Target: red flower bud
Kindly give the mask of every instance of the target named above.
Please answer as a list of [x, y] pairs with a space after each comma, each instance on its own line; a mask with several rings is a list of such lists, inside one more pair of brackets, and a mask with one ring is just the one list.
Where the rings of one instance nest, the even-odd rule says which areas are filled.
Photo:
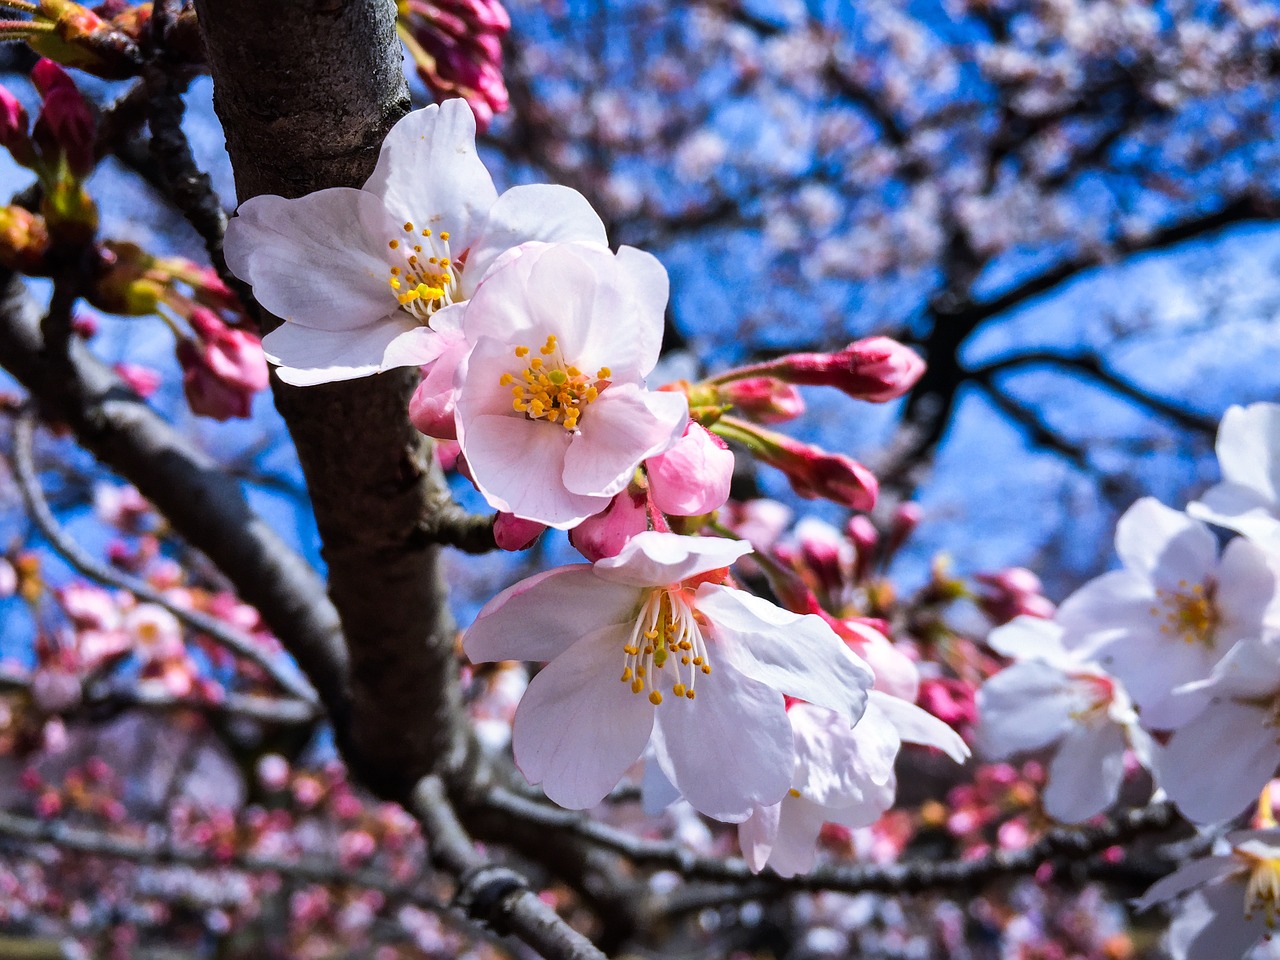
[[43, 98], [43, 107], [34, 127], [34, 138], [42, 153], [46, 164], [51, 164], [58, 155], [65, 156], [70, 170], [77, 177], [83, 179], [94, 167], [94, 155], [95, 124], [91, 108], [67, 73], [51, 60], [41, 59], [32, 70], [31, 79]]
[[838, 353], [801, 353], [786, 355], [776, 360], [731, 371], [713, 381], [720, 384], [762, 375], [771, 376], [792, 384], [833, 387], [854, 398], [872, 402], [884, 402], [901, 396], [913, 387], [925, 370], [924, 362], [914, 351], [887, 337], [873, 337], [853, 342]]
[[220, 420], [236, 417], [243, 418], [250, 416], [253, 395], [267, 387], [268, 369], [259, 338], [244, 331], [228, 328], [210, 311], [198, 307], [189, 319], [199, 341], [183, 340], [177, 345], [177, 356], [184, 369], [184, 391], [193, 412]]
[[717, 395], [722, 403], [732, 404], [736, 411], [746, 418], [756, 422], [768, 424], [785, 422], [800, 416], [805, 410], [804, 402], [799, 392], [794, 386], [772, 377], [762, 376], [746, 378], [725, 383], [717, 387]]
[[31, 168], [38, 162], [30, 137], [28, 116], [23, 104], [7, 89], [0, 85], [0, 145], [7, 149], [18, 164]]
[[496, 544], [501, 550], [514, 552], [529, 549], [547, 528], [544, 524], [518, 517], [506, 512], [499, 512], [494, 522], [494, 536]]

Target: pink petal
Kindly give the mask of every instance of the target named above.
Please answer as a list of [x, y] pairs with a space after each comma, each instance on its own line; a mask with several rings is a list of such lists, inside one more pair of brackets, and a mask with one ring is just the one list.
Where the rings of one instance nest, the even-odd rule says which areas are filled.
[[673, 585], [707, 572], [728, 566], [752, 551], [749, 543], [713, 537], [690, 537], [655, 531], [646, 531], [632, 536], [617, 555], [597, 561], [594, 568], [600, 577], [614, 582], [644, 587]]

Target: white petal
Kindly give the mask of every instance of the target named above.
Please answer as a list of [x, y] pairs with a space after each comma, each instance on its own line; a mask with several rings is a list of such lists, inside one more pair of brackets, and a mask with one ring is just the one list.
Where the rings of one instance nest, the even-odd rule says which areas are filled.
[[541, 783], [548, 797], [562, 806], [575, 810], [593, 806], [606, 796], [645, 749], [652, 731], [654, 708], [643, 695], [632, 694], [628, 685], [618, 681], [621, 673], [621, 649], [628, 636], [628, 628], [607, 627], [573, 644], [532, 680], [519, 705], [513, 723], [513, 752], [518, 766], [532, 785]]
[[1188, 685], [1193, 688], [1200, 688], [1211, 694], [1256, 699], [1271, 699], [1280, 691], [1280, 642], [1255, 639], [1240, 642], [1214, 667], [1212, 673], [1205, 681]]
[[1065, 735], [1072, 723], [1071, 716], [1081, 705], [1079, 696], [1072, 688], [1069, 678], [1058, 669], [1037, 660], [1016, 663], [985, 681], [976, 694], [976, 703], [979, 717], [976, 738], [981, 753], [992, 759], [1004, 759], [1020, 753], [1039, 749], [1057, 741]]
[[477, 284], [498, 257], [510, 249], [528, 241], [558, 242], [581, 241], [607, 246], [607, 238], [604, 225], [588, 201], [577, 191], [561, 185], [537, 184], [512, 187], [499, 196], [489, 211], [487, 220], [469, 252], [462, 279], [462, 295], [468, 298]]
[[453, 255], [460, 254], [473, 240], [498, 196], [490, 175], [475, 150], [475, 118], [464, 100], [453, 99], [408, 114], [395, 124], [384, 140], [376, 167], [363, 189], [379, 196], [398, 228], [405, 221], [412, 221], [416, 230], [450, 231]]
[[789, 796], [782, 801], [777, 833], [768, 860], [768, 866], [780, 876], [785, 878], [808, 872], [813, 867], [816, 857], [816, 847], [822, 826], [826, 819], [824, 808], [806, 799]]
[[1245, 920], [1243, 914], [1245, 887], [1243, 883], [1227, 881], [1190, 894], [1174, 918], [1167, 935], [1166, 945], [1172, 960], [1242, 960], [1248, 950], [1268, 933], [1263, 912], [1257, 912], [1251, 920]]
[[794, 758], [792, 736], [781, 694], [738, 673], [727, 664], [716, 664], [711, 674], [698, 676], [695, 701], [669, 695], [657, 709], [654, 741], [655, 755], [670, 780], [696, 810], [717, 820], [736, 823], [746, 819], [755, 807], [778, 803], [790, 787]]
[[1268, 716], [1265, 710], [1230, 702], [1211, 704], [1196, 720], [1175, 731], [1167, 747], [1156, 753], [1157, 781], [1187, 818], [1198, 823], [1211, 823], [1234, 817], [1255, 800], [1280, 763], [1280, 745], [1276, 744], [1275, 731], [1267, 725]]
[[933, 747], [941, 750], [957, 763], [963, 763], [970, 755], [969, 748], [957, 732], [941, 720], [914, 704], [873, 690], [869, 695], [870, 699], [888, 718], [904, 742]]
[[1262, 634], [1264, 621], [1276, 599], [1276, 575], [1269, 564], [1267, 554], [1255, 544], [1244, 538], [1237, 538], [1225, 546], [1218, 570], [1216, 604], [1222, 618], [1218, 633], [1219, 642], [1230, 643], [1237, 639], [1256, 639]]
[[664, 451], [679, 439], [688, 421], [687, 401], [682, 393], [650, 392], [635, 384], [617, 384], [606, 389], [582, 412], [578, 433], [573, 439], [565, 459], [564, 486], [574, 493], [613, 496], [629, 483], [636, 468], [644, 459]]
[[1071, 650], [1088, 657], [1102, 643], [1114, 638], [1117, 632], [1128, 629], [1135, 624], [1147, 625], [1151, 617], [1149, 611], [1156, 598], [1155, 590], [1147, 577], [1126, 570], [1109, 572], [1087, 582], [1062, 602], [1054, 619], [1064, 630], [1063, 643]]
[[399, 307], [389, 285], [390, 264], [383, 252], [388, 241], [401, 228], [391, 220], [376, 196], [354, 188], [331, 188], [291, 200], [267, 194], [246, 200], [228, 224], [223, 248], [231, 271], [253, 287], [255, 298], [274, 315], [320, 329], [339, 330], [364, 327]]
[[895, 761], [902, 741], [885, 714], [871, 705], [856, 726], [850, 728], [842, 717], [833, 711], [807, 704], [793, 704], [787, 712], [792, 728], [796, 754], [796, 771], [793, 777], [793, 787], [809, 800], [833, 809], [859, 804], [891, 780]]
[[[639, 599], [638, 591], [631, 587], [607, 582], [594, 575], [589, 565], [579, 564], [546, 571], [521, 581], [503, 591], [485, 605], [463, 636], [464, 651], [472, 662], [509, 660], [548, 661], [558, 656], [581, 637], [610, 624], [630, 624]], [[619, 671], [622, 658], [619, 647]]]
[[262, 344], [267, 359], [278, 365], [277, 375], [285, 382], [299, 387], [346, 380], [372, 375], [393, 366], [413, 365], [414, 361], [386, 364], [388, 354], [395, 358], [400, 351], [394, 346], [403, 335], [415, 336], [420, 327], [410, 316], [401, 314], [384, 318], [364, 328], [329, 331], [286, 322], [265, 337]]
[[647, 816], [656, 817], [681, 798], [680, 793], [662, 771], [661, 767], [651, 753], [645, 758], [640, 790], [643, 811]]
[[1217, 456], [1225, 479], [1257, 491], [1273, 503], [1280, 499], [1280, 405], [1269, 403], [1255, 403], [1246, 408], [1234, 406], [1227, 411], [1222, 420], [1216, 445]]
[[669, 293], [669, 277], [661, 263], [649, 253], [624, 245], [616, 252], [619, 269], [634, 291], [629, 301], [635, 313], [631, 321], [639, 337], [632, 360], [641, 376], [647, 376], [658, 363], [665, 326], [665, 314]]
[[460, 440], [477, 487], [494, 508], [560, 529], [567, 529], [608, 506], [610, 497], [590, 497], [572, 493], [563, 488], [564, 460], [569, 441], [568, 432], [554, 424], [506, 416], [484, 415], [473, 420], [460, 435]]
[[1280, 504], [1257, 490], [1236, 483], [1226, 482], [1214, 486], [1204, 493], [1201, 499], [1188, 505], [1187, 512], [1198, 519], [1240, 532], [1271, 551], [1280, 548]]
[[674, 585], [695, 576], [730, 565], [753, 550], [748, 542], [715, 537], [691, 537], [655, 531], [645, 531], [631, 538], [616, 556], [600, 559], [594, 566], [599, 576], [610, 581], [642, 587]]
[[1056, 820], [1066, 823], [1079, 823], [1105, 810], [1115, 802], [1124, 777], [1125, 733], [1122, 727], [1109, 722], [1075, 724], [1063, 739], [1048, 769], [1048, 783], [1042, 796], [1046, 812]]
[[1240, 869], [1241, 863], [1234, 855], [1223, 855], [1199, 858], [1186, 863], [1170, 874], [1157, 881], [1140, 897], [1133, 901], [1134, 908], [1139, 911], [1145, 911], [1155, 904], [1171, 900], [1196, 887], [1219, 880]]
[[1024, 615], [992, 630], [987, 638], [987, 645], [1001, 655], [1017, 660], [1036, 659], [1051, 663], [1060, 664], [1069, 659], [1063, 644], [1063, 628], [1058, 622]]
[[755, 808], [750, 816], [738, 825], [739, 844], [743, 857], [753, 872], [758, 873], [764, 868], [772, 851], [774, 840], [778, 832], [782, 803]]
[[1146, 497], [1137, 501], [1118, 521], [1116, 535], [1116, 549], [1126, 568], [1147, 578], [1160, 587], [1177, 590], [1180, 582], [1201, 583], [1215, 568], [1217, 557], [1217, 540], [1205, 525], [1181, 512], [1165, 506], [1153, 497]]
[[708, 619], [714, 644], [712, 656], [724, 659], [744, 674], [783, 693], [838, 712], [852, 725], [863, 713], [874, 678], [866, 664], [848, 649], [826, 622], [816, 615], [796, 615], [752, 594], [715, 584], [702, 584], [695, 597], [695, 607]]

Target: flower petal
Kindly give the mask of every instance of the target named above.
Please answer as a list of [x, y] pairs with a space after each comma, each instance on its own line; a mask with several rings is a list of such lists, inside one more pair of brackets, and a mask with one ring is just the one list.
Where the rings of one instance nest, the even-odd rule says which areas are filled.
[[1079, 696], [1072, 688], [1069, 678], [1059, 669], [1038, 661], [1023, 661], [1012, 665], [984, 682], [976, 696], [979, 720], [975, 736], [981, 753], [991, 759], [1004, 759], [1020, 753], [1040, 749], [1062, 738], [1072, 725], [1071, 716], [1081, 705]]
[[582, 809], [595, 805], [611, 790], [646, 748], [653, 725], [654, 708], [644, 696], [633, 694], [628, 685], [618, 681], [628, 627], [609, 626], [580, 639], [549, 664], [531, 682], [520, 703], [513, 722], [513, 752], [517, 764], [531, 784], [541, 784], [548, 797], [565, 808]]
[[285, 382], [299, 387], [346, 380], [372, 375], [393, 366], [413, 365], [416, 361], [386, 364], [388, 354], [394, 359], [404, 353], [396, 345], [400, 337], [418, 336], [418, 330], [431, 334], [406, 314], [384, 318], [365, 327], [338, 331], [322, 330], [286, 321], [261, 341], [267, 359], [278, 365], [277, 375]]
[[655, 531], [645, 531], [633, 536], [616, 556], [601, 559], [593, 566], [600, 577], [615, 582], [641, 587], [668, 586], [716, 569], [729, 566], [753, 550], [748, 542], [715, 537], [690, 537]]
[[850, 728], [838, 713], [809, 704], [799, 703], [791, 706], [787, 713], [792, 726], [796, 755], [796, 768], [792, 785], [807, 799], [832, 809], [852, 806], [879, 792], [875, 788], [889, 783], [902, 740], [886, 715], [871, 705], [855, 726]]
[[375, 169], [363, 189], [379, 197], [399, 231], [402, 221], [411, 221], [415, 228], [451, 232], [451, 249], [458, 255], [472, 242], [498, 196], [491, 177], [477, 153], [475, 142], [476, 125], [473, 113], [464, 100], [456, 98], [412, 112], [399, 120], [384, 140]]
[[869, 699], [889, 719], [902, 741], [939, 749], [956, 762], [963, 763], [970, 756], [970, 752], [962, 737], [952, 728], [941, 720], [916, 705], [874, 690], [869, 693]]
[[1018, 660], [1034, 659], [1062, 666], [1071, 659], [1063, 645], [1063, 627], [1057, 622], [1037, 617], [1022, 615], [1003, 625], [992, 630], [986, 640], [987, 646], [1006, 657]]
[[1216, 453], [1225, 480], [1253, 489], [1273, 503], [1280, 499], [1280, 405], [1272, 403], [1256, 403], [1244, 408], [1237, 406], [1230, 407], [1222, 419], [1216, 444]]
[[1267, 725], [1267, 712], [1261, 708], [1225, 701], [1210, 705], [1198, 717], [1175, 732], [1167, 747], [1155, 753], [1157, 781], [1187, 818], [1198, 823], [1211, 823], [1234, 817], [1255, 800], [1280, 763], [1280, 746], [1276, 743], [1274, 730]]
[[1271, 551], [1280, 550], [1280, 519], [1276, 515], [1280, 505], [1257, 491], [1236, 483], [1226, 482], [1214, 486], [1205, 492], [1199, 501], [1191, 502], [1187, 508], [1188, 514], [1200, 520], [1238, 531]]
[[1241, 861], [1231, 854], [1199, 858], [1186, 863], [1170, 874], [1155, 882], [1143, 895], [1132, 902], [1135, 909], [1140, 912], [1147, 910], [1153, 905], [1171, 900], [1196, 887], [1225, 878], [1241, 868]]
[[282, 319], [325, 330], [345, 330], [364, 327], [399, 308], [388, 283], [390, 263], [382, 253], [389, 238], [400, 230], [375, 195], [356, 189], [332, 187], [293, 200], [265, 194], [245, 201], [227, 225], [224, 249], [230, 271], [253, 287], [255, 297], [266, 309]]
[[655, 756], [670, 780], [696, 810], [719, 821], [737, 823], [747, 818], [755, 807], [778, 803], [790, 787], [794, 758], [792, 736], [781, 694], [739, 673], [727, 664], [719, 664], [712, 673], [698, 677], [695, 700], [670, 696], [657, 708], [654, 740]]
[[590, 497], [569, 492], [563, 487], [564, 461], [569, 442], [568, 432], [556, 424], [500, 415], [485, 415], [476, 418], [458, 435], [477, 487], [493, 508], [564, 530], [608, 506], [610, 496]]
[[788, 796], [782, 801], [777, 832], [767, 862], [769, 867], [781, 877], [789, 878], [812, 870], [816, 857], [816, 847], [822, 826], [826, 819], [826, 812], [823, 807], [806, 799]]
[[1181, 512], [1165, 506], [1153, 497], [1145, 497], [1135, 502], [1118, 521], [1116, 535], [1116, 550], [1127, 569], [1150, 580], [1158, 587], [1177, 590], [1180, 582], [1201, 583], [1213, 572], [1217, 558], [1217, 540], [1205, 525]]
[[506, 660], [549, 661], [560, 655], [581, 637], [610, 625], [631, 625], [640, 596], [635, 588], [606, 581], [595, 575], [590, 565], [576, 564], [543, 572], [521, 581], [501, 592], [483, 607], [463, 637], [464, 652], [473, 663]]
[[778, 832], [782, 803], [765, 806], [757, 806], [748, 818], [738, 825], [738, 834], [739, 844], [743, 857], [753, 872], [758, 873], [764, 868], [772, 851], [775, 838]]
[[503, 253], [528, 241], [558, 242], [583, 241], [607, 246], [607, 237], [603, 222], [583, 195], [569, 187], [551, 184], [535, 184], [512, 187], [499, 196], [488, 212], [487, 220], [470, 249], [462, 278], [462, 296], [469, 297], [486, 272]]
[[613, 496], [629, 483], [636, 468], [646, 458], [666, 450], [679, 439], [688, 420], [687, 400], [682, 393], [650, 392], [635, 384], [616, 384], [606, 389], [582, 414], [578, 433], [573, 439], [565, 458], [564, 486], [573, 493]]
[[862, 716], [874, 678], [866, 664], [848, 649], [826, 622], [816, 615], [797, 615], [746, 592], [714, 584], [703, 584], [696, 594], [695, 607], [708, 618], [714, 645], [711, 656], [730, 663], [744, 674], [783, 693], [838, 712], [852, 725]]
[[1042, 796], [1046, 813], [1062, 823], [1079, 823], [1105, 810], [1115, 802], [1124, 777], [1125, 733], [1122, 727], [1109, 722], [1077, 724], [1066, 734], [1048, 768], [1048, 783]]
[[1245, 886], [1243, 882], [1226, 881], [1190, 894], [1172, 921], [1164, 943], [1172, 960], [1236, 960], [1245, 956], [1251, 947], [1269, 933], [1265, 920], [1266, 913], [1258, 910], [1248, 921], [1243, 917]]
[[630, 320], [639, 336], [632, 358], [640, 376], [647, 376], [655, 367], [659, 359], [665, 326], [665, 312], [669, 296], [669, 278], [666, 270], [655, 256], [626, 245], [619, 247], [616, 255], [619, 268], [634, 292], [628, 300], [636, 315]]

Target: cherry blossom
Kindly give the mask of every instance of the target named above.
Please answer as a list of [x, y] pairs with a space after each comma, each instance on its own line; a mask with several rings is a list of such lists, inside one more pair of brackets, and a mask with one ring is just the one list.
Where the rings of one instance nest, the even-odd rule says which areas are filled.
[[829, 822], [855, 828], [872, 824], [893, 804], [896, 791], [895, 760], [903, 741], [938, 747], [959, 763], [970, 755], [962, 739], [948, 726], [909, 702], [872, 690], [862, 719], [852, 728], [835, 712], [804, 703], [795, 703], [788, 709], [797, 757], [790, 791], [778, 804], [757, 807], [749, 818], [739, 825], [739, 841], [748, 864], [757, 873], [767, 865], [784, 878], [807, 872], [814, 864], [817, 840], [823, 824]]
[[655, 257], [624, 246], [616, 254], [590, 243], [528, 243], [503, 260], [479, 287], [463, 316], [463, 332], [473, 348], [457, 372], [456, 418], [458, 438], [476, 486], [494, 508], [565, 530], [601, 510], [629, 483], [639, 463], [676, 443], [689, 419], [686, 398], [680, 393], [647, 391], [644, 379], [657, 362], [667, 298], [667, 275]]
[[1203, 679], [1237, 642], [1261, 635], [1275, 592], [1275, 577], [1262, 550], [1243, 538], [1229, 543], [1219, 560], [1216, 538], [1204, 524], [1149, 497], [1137, 501], [1118, 522], [1115, 543], [1124, 568], [1092, 580], [1063, 602], [1057, 616], [1073, 647], [1121, 680], [1141, 712], [1147, 728], [1174, 728], [1185, 722], [1198, 706], [1193, 698], [1170, 698], [1175, 687]]
[[1232, 406], [1221, 420], [1215, 451], [1225, 480], [1211, 488], [1197, 501], [1188, 505], [1188, 513], [1197, 518], [1238, 531], [1269, 549], [1280, 550], [1280, 404], [1258, 403], [1246, 407]]
[[998, 761], [1025, 752], [1052, 747], [1055, 753], [1048, 767], [1049, 780], [1042, 798], [1046, 812], [1059, 821], [1077, 823], [1104, 811], [1115, 801], [1124, 778], [1126, 749], [1131, 748], [1150, 765], [1150, 740], [1138, 726], [1137, 715], [1121, 683], [1064, 645], [1061, 626], [1032, 616], [1022, 616], [991, 632], [988, 642], [993, 649], [1017, 661], [986, 681], [976, 694], [979, 719], [977, 738], [981, 753]]
[[1155, 883], [1135, 904], [1141, 911], [1191, 892], [1180, 905], [1169, 930], [1165, 943], [1172, 960], [1235, 960], [1244, 956], [1257, 942], [1270, 937], [1280, 913], [1280, 830], [1273, 828], [1237, 831], [1225, 837], [1226, 851], [1192, 861]]
[[729, 823], [745, 820], [756, 807], [778, 803], [791, 785], [795, 753], [783, 695], [797, 697], [834, 712], [850, 727], [862, 714], [873, 675], [818, 616], [797, 616], [723, 583], [726, 568], [751, 549], [741, 542], [648, 531], [632, 537], [617, 556], [548, 571], [513, 586], [487, 604], [463, 638], [464, 651], [475, 662], [511, 659], [552, 661], [532, 680], [514, 718], [513, 748], [516, 761], [527, 778], [563, 807], [586, 808], [600, 801], [651, 743], [662, 772], [697, 811]]
[[430, 363], [446, 347], [429, 332], [448, 323], [437, 316], [470, 297], [487, 270], [504, 252], [526, 240], [579, 240], [605, 244], [604, 225], [579, 193], [559, 185], [516, 186], [499, 196], [475, 148], [476, 119], [464, 100], [454, 99], [405, 115], [386, 136], [374, 172], [361, 189], [331, 188], [293, 199], [267, 195], [247, 199], [226, 229], [226, 258], [231, 271], [251, 285], [260, 304], [286, 321], [263, 340], [264, 348], [285, 382], [306, 385], [365, 376], [394, 367]]

